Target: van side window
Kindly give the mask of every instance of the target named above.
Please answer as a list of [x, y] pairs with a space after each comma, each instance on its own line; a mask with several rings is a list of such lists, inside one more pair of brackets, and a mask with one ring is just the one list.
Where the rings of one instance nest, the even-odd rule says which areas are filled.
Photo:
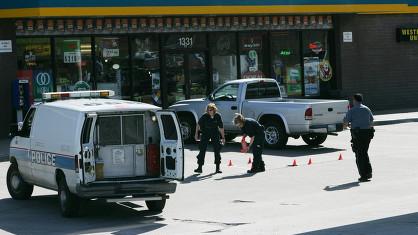
[[82, 131], [82, 144], [86, 144], [90, 142], [90, 138], [91, 128], [93, 120], [94, 119], [90, 117], [85, 120]]
[[170, 115], [161, 115], [162, 125], [163, 123], [164, 133], [165, 139], [170, 140], [176, 140], [178, 139], [177, 132], [173, 117]]
[[19, 133], [19, 136], [24, 137], [29, 137], [30, 135], [32, 124], [34, 116], [36, 109], [37, 108], [31, 108], [26, 115], [23, 124], [22, 128]]

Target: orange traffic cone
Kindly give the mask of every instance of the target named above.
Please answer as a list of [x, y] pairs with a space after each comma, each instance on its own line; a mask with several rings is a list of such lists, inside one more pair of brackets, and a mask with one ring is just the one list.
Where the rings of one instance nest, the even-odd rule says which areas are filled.
[[228, 166], [232, 166], [233, 164], [232, 165], [232, 160], [230, 160], [229, 159]]
[[248, 163], [248, 164], [252, 164], [251, 156], [250, 158], [249, 156]]
[[342, 154], [340, 152], [338, 160], [343, 160]]
[[308, 165], [311, 165], [312, 163], [311, 157], [310, 159], [309, 157]]
[[294, 161], [293, 159], [293, 162], [291, 166], [298, 166], [295, 159]]

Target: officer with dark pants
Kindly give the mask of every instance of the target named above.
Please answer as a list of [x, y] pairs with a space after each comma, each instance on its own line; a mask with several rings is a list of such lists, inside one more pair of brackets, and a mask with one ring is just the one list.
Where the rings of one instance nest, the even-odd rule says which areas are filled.
[[234, 124], [242, 130], [243, 134], [251, 137], [250, 146], [248, 147], [252, 149], [253, 157], [253, 161], [252, 168], [246, 172], [250, 173], [265, 172], [265, 165], [262, 159], [262, 155], [264, 144], [265, 135], [264, 131], [264, 127], [255, 120], [250, 118], [246, 118], [241, 114], [237, 114], [234, 118]]
[[220, 169], [221, 157], [220, 153], [222, 144], [225, 144], [224, 130], [221, 115], [217, 113], [217, 109], [215, 104], [211, 103], [207, 104], [206, 113], [200, 118], [196, 127], [195, 139], [199, 141], [199, 131], [202, 132], [199, 145], [199, 153], [197, 157], [198, 161], [198, 168], [193, 171], [197, 173], [202, 173], [202, 166], [204, 165], [205, 155], [207, 148], [208, 143], [211, 141], [214, 149], [214, 153], [216, 168], [215, 173], [223, 173]]
[[368, 152], [369, 147], [371, 140], [374, 136], [373, 119], [373, 115], [369, 108], [362, 104], [363, 98], [361, 94], [355, 94], [353, 97], [353, 106], [347, 113], [344, 119], [344, 127], [351, 126], [350, 130], [351, 134], [352, 149], [355, 154], [357, 167], [360, 175], [359, 181], [364, 182], [369, 181], [372, 177], [372, 167], [370, 163]]

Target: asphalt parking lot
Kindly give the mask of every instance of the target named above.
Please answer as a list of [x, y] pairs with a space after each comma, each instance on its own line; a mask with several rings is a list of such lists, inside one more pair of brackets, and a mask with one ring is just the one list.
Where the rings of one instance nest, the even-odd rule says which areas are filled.
[[[194, 174], [193, 170], [196, 166], [196, 146], [192, 145], [186, 146], [185, 180], [179, 183], [177, 192], [170, 197], [162, 214], [150, 214], [142, 202], [125, 204], [108, 204], [95, 201], [84, 204], [82, 217], [70, 219], [60, 217], [56, 192], [35, 187], [34, 197], [27, 201], [17, 201], [10, 199], [5, 183], [5, 176], [9, 162], [0, 162], [0, 209], [0, 229], [1, 233], [26, 234], [204, 234], [211, 233], [226, 234], [418, 234], [418, 205], [416, 201], [418, 194], [418, 178], [416, 150], [416, 137], [418, 133], [418, 123], [411, 122], [398, 124], [378, 126], [370, 148], [371, 159], [374, 170], [374, 177], [371, 182], [359, 183], [353, 154], [349, 148], [349, 132], [344, 132], [338, 136], [330, 136], [322, 147], [314, 148], [306, 147], [301, 139], [289, 141], [289, 147], [284, 150], [266, 150], [264, 156], [266, 164], [266, 172], [253, 175], [245, 173], [250, 166], [247, 161], [252, 155], [239, 153], [239, 142], [228, 144], [222, 151], [222, 174], [214, 174], [213, 153], [209, 152], [202, 174]], [[299, 166], [290, 167], [294, 159]], [[344, 160], [338, 160], [340, 154]], [[230, 160], [233, 166], [227, 166]], [[308, 165], [309, 158], [313, 164]]]

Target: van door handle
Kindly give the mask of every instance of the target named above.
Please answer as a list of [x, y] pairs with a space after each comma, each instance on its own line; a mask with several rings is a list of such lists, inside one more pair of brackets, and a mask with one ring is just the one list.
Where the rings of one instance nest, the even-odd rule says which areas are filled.
[[231, 106], [231, 110], [237, 110], [237, 106]]
[[333, 108], [328, 108], [328, 111], [331, 112], [333, 111]]

